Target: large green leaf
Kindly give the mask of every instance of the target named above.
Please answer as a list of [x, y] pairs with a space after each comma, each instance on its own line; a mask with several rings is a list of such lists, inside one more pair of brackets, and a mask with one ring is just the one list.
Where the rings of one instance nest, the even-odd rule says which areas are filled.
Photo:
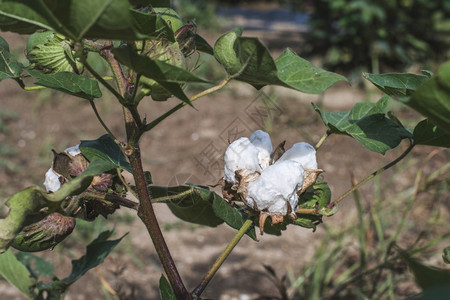
[[381, 90], [388, 95], [393, 96], [397, 96], [401, 97], [406, 96], [410, 96], [423, 82], [429, 78], [428, 76], [408, 73], [397, 73], [375, 74], [366, 73], [362, 75], [371, 82]]
[[14, 59], [9, 51], [9, 46], [7, 42], [1, 36], [0, 38], [0, 81], [7, 78], [13, 78], [11, 79], [19, 78], [22, 70], [22, 65], [16, 61]]
[[21, 291], [25, 295], [30, 298], [33, 298], [34, 294], [33, 289], [36, 283], [36, 278], [32, 275], [24, 264], [18, 260], [11, 250], [9, 250], [4, 253], [0, 255], [0, 275], [10, 283]]
[[308, 61], [298, 56], [291, 49], [286, 49], [275, 61], [278, 72], [279, 79], [292, 88], [307, 93], [314, 94], [318, 94], [323, 92], [337, 82], [342, 81], [348, 81], [344, 76], [334, 73], [326, 71], [313, 65]]
[[404, 138], [412, 138], [412, 134], [407, 130], [397, 123], [387, 118], [385, 114], [387, 109], [389, 96], [384, 96], [376, 103], [362, 102], [355, 104], [351, 111], [345, 112], [324, 112], [313, 104], [314, 108], [320, 115], [324, 123], [332, 133], [349, 135], [354, 138], [369, 150], [383, 154], [388, 150], [395, 148]]
[[415, 128], [413, 133], [414, 139], [414, 143], [420, 145], [426, 145], [444, 147], [450, 148], [450, 133], [443, 130], [428, 119], [425, 119], [417, 124]]
[[87, 140], [81, 141], [80, 145], [80, 149], [83, 154], [90, 162], [89, 167], [82, 173], [84, 174], [97, 175], [109, 170], [119, 168], [124, 169], [131, 173], [131, 168], [125, 157], [122, 152], [121, 148], [117, 144], [108, 134], [106, 134], [95, 140]]
[[338, 81], [346, 81], [345, 77], [315, 67], [305, 60], [299, 57], [291, 50], [287, 50], [274, 61], [269, 51], [258, 39], [254, 38], [242, 37], [242, 30], [239, 28], [220, 37], [217, 41], [214, 47], [214, 54], [216, 58], [224, 67], [228, 74], [235, 76], [234, 78], [248, 83], [259, 89], [266, 85], [278, 85], [299, 90], [308, 93], [320, 93]]
[[181, 87], [182, 84], [187, 83], [207, 83], [207, 80], [200, 78], [184, 69], [159, 60], [153, 60], [146, 56], [139, 55], [135, 50], [130, 47], [120, 47], [112, 50], [116, 59], [121, 63], [136, 71], [138, 73], [157, 82], [168, 91], [186, 103], [190, 103], [189, 99], [184, 93]]
[[102, 94], [99, 88], [97, 81], [92, 80], [85, 76], [76, 74], [71, 72], [60, 72], [52, 74], [47, 74], [34, 70], [28, 70], [28, 73], [32, 76], [38, 79], [35, 84], [58, 90], [75, 96], [89, 100], [94, 100], [94, 98], [100, 98]]
[[82, 38], [96, 38], [122, 40], [127, 40], [140, 39], [144, 37], [135, 26], [136, 24], [132, 14], [130, 5], [127, 0], [78, 0], [62, 1], [40, 0], [35, 1], [19, 0], [0, 0], [0, 29], [14, 31], [20, 33], [31, 33], [40, 28], [46, 29], [60, 33], [75, 40], [79, 40]]
[[450, 60], [448, 62], [442, 65], [434, 76], [423, 83], [410, 98], [404, 99], [400, 99], [401, 101], [419, 112], [430, 119], [434, 123], [444, 130], [450, 133]]
[[173, 214], [182, 220], [192, 223], [214, 227], [223, 223], [223, 220], [216, 215], [213, 209], [213, 205], [212, 204], [215, 193], [199, 187], [191, 185], [185, 185], [181, 186], [168, 187], [152, 186], [148, 187], [154, 201], [166, 203]]

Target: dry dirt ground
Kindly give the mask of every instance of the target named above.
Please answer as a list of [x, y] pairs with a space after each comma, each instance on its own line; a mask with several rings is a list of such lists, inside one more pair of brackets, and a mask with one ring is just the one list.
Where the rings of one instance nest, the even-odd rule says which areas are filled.
[[[348, 110], [355, 102], [367, 100], [363, 92], [346, 84], [339, 84], [325, 92], [323, 97], [307, 95], [280, 88], [265, 88], [260, 92], [245, 84], [233, 83], [222, 91], [197, 101], [195, 109], [186, 107], [163, 122], [143, 138], [141, 145], [146, 169], [151, 171], [155, 185], [172, 185], [185, 181], [204, 185], [215, 183], [222, 174], [222, 156], [229, 141], [241, 136], [249, 136], [254, 129], [265, 129], [271, 133], [273, 144], [286, 140], [288, 147], [299, 140], [315, 144], [326, 131], [309, 102], [321, 103], [325, 109], [340, 111]], [[12, 81], [6, 80], [0, 83], [0, 98], [1, 112], [8, 130], [0, 132], [0, 146], [9, 146], [15, 152], [2, 154], [0, 174], [0, 203], [4, 202], [13, 193], [32, 184], [42, 185], [45, 172], [50, 166], [52, 157], [51, 148], [60, 151], [85, 139], [95, 139], [104, 133], [86, 101], [52, 92], [24, 92]], [[204, 296], [215, 299], [275, 299], [280, 296], [264, 271], [263, 264], [272, 266], [280, 275], [291, 269], [295, 276], [311, 258], [323, 233], [320, 225], [317, 231], [291, 227], [280, 237], [265, 235], [260, 237], [258, 243], [245, 236], [206, 289]], [[129, 233], [104, 264], [92, 271], [71, 287], [66, 299], [105, 299], [101, 281], [106, 281], [113, 289], [122, 291], [122, 299], [158, 299], [157, 283], [162, 271], [148, 234], [133, 212], [121, 209], [121, 218], [111, 218], [111, 222], [103, 222], [104, 229], [116, 228], [116, 237]], [[156, 205], [156, 212], [173, 257], [188, 288], [193, 288], [236, 232], [225, 225], [214, 228], [194, 226], [178, 221], [164, 205]], [[325, 170], [324, 179], [329, 183], [334, 199], [351, 187], [350, 174], [360, 179], [396, 157], [406, 148], [404, 144], [383, 156], [367, 151], [348, 137], [331, 136], [318, 152], [319, 166]], [[383, 177], [390, 181], [392, 190], [410, 187], [421, 160], [434, 149], [421, 146], [411, 154], [408, 166], [401, 170], [389, 170]], [[82, 240], [69, 237], [63, 250], [46, 251], [40, 255], [55, 262], [57, 275], [64, 278], [70, 270], [70, 260], [79, 257], [83, 252]], [[106, 123], [119, 138], [124, 137], [120, 107], [109, 97], [97, 101], [99, 110]], [[335, 227], [355, 221], [352, 199], [345, 200], [336, 215], [323, 221]], [[141, 113], [150, 121], [178, 103], [173, 99], [166, 102], [142, 101]], [[0, 299], [24, 299], [5, 282], [0, 281]], [[442, 152], [435, 157], [426, 171], [430, 173], [448, 160], [448, 153]], [[363, 200], [370, 203], [373, 192], [373, 183], [362, 188]], [[400, 110], [400, 114], [409, 119], [415, 119], [416, 115]], [[7, 39], [21, 40], [10, 34], [2, 35]], [[265, 103], [272, 107], [268, 112]]]

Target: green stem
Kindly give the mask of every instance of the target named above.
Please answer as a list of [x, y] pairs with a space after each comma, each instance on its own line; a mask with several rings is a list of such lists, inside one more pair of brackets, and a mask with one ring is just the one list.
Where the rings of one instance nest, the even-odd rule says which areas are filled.
[[101, 124], [102, 126], [111, 137], [116, 141], [117, 141], [116, 137], [114, 135], [104, 122], [99, 114], [94, 101], [90, 100], [92, 101], [89, 101], [94, 112], [98, 120]]
[[338, 198], [332, 202], [326, 207], [330, 209], [332, 208], [341, 201], [370, 180], [379, 175], [388, 169], [396, 164], [400, 161], [414, 148], [415, 144], [411, 143], [407, 149], [396, 159], [383, 167], [372, 173], [361, 181], [355, 185], [349, 190]]
[[321, 138], [317, 144], [316, 143], [315, 149], [318, 150], [322, 145], [331, 133], [328, 130]]
[[215, 274], [240, 240], [253, 224], [253, 222], [251, 219], [247, 219], [239, 230], [230, 242], [205, 275], [203, 279], [199, 285], [192, 291], [192, 296], [199, 297]]
[[188, 190], [171, 196], [167, 196], [155, 198], [152, 199], [152, 203], [163, 203], [178, 199], [181, 199], [186, 196], [193, 193], [194, 191], [194, 189], [192, 188]]

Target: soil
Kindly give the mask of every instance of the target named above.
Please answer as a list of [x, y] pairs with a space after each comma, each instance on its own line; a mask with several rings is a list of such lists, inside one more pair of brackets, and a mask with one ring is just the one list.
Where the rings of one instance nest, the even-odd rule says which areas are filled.
[[[287, 148], [300, 140], [316, 144], [326, 130], [309, 102], [320, 103], [325, 109], [337, 111], [349, 110], [355, 102], [367, 100], [364, 92], [346, 84], [338, 84], [326, 91], [323, 96], [306, 95], [282, 88], [267, 87], [260, 91], [237, 81], [218, 93], [197, 101], [194, 108], [186, 107], [164, 121], [143, 138], [141, 145], [145, 168], [151, 171], [155, 185], [175, 185], [187, 181], [201, 185], [214, 184], [223, 175], [221, 158], [229, 141], [241, 136], [249, 136], [253, 130], [262, 129], [270, 132], [274, 146], [286, 139]], [[1, 112], [8, 130], [0, 132], [0, 145], [12, 148], [12, 154], [2, 154], [0, 174], [0, 203], [19, 190], [31, 185], [41, 185], [52, 160], [51, 148], [60, 151], [85, 139], [95, 139], [104, 133], [87, 102], [71, 96], [63, 96], [56, 92], [25, 92], [13, 81], [5, 80], [0, 83]], [[324, 232], [320, 225], [317, 231], [291, 226], [279, 237], [265, 234], [256, 242], [245, 236], [213, 279], [203, 295], [207, 299], [278, 299], [280, 295], [263, 266], [268, 264], [281, 276], [290, 271], [295, 278], [311, 259]], [[106, 229], [116, 228], [115, 238], [129, 232], [117, 250], [110, 255], [104, 264], [90, 272], [70, 288], [66, 299], [105, 299], [101, 281], [105, 281], [124, 299], [159, 299], [157, 284], [163, 271], [146, 230], [134, 213], [123, 208], [119, 213], [123, 218], [111, 218], [111, 222], [104, 222]], [[214, 228], [190, 225], [177, 219], [165, 205], [154, 205], [167, 242], [182, 278], [189, 289], [193, 289], [236, 232], [224, 224]], [[330, 185], [333, 200], [351, 187], [351, 175], [359, 180], [396, 157], [406, 148], [406, 143], [383, 156], [366, 150], [353, 140], [344, 136], [330, 136], [318, 153], [319, 166], [325, 170], [324, 179]], [[411, 186], [421, 161], [434, 149], [430, 147], [420, 147], [414, 150], [403, 170], [394, 168], [382, 175], [393, 191]], [[70, 271], [70, 260], [82, 256], [84, 245], [68, 237], [64, 250], [46, 251], [40, 255], [55, 262], [58, 277], [65, 277]], [[101, 116], [117, 137], [124, 139], [123, 123], [119, 106], [108, 96], [96, 101]], [[140, 106], [141, 115], [151, 121], [178, 103], [174, 98], [162, 103], [145, 99]], [[331, 227], [338, 227], [356, 221], [352, 202], [350, 198], [342, 202], [338, 214], [323, 221]], [[448, 152], [440, 152], [429, 162], [424, 172], [429, 174], [448, 161]], [[23, 299], [15, 289], [0, 280], [0, 299]], [[369, 207], [374, 190], [373, 181], [361, 189], [365, 206]], [[401, 117], [414, 121], [419, 117], [408, 110], [398, 109]], [[23, 38], [10, 34], [2, 34], [10, 43], [23, 44]], [[265, 101], [272, 107], [270, 117], [258, 113]], [[122, 221], [129, 215], [134, 216], [131, 222]], [[418, 291], [410, 282], [409, 291]]]

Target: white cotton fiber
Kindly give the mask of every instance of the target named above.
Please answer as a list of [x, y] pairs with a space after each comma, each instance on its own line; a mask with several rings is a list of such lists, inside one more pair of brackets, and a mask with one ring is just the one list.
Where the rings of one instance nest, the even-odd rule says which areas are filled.
[[61, 186], [61, 184], [59, 180], [59, 176], [54, 172], [52, 168], [51, 168], [46, 172], [45, 177], [44, 186], [45, 186], [47, 193], [52, 192], [56, 192]]
[[254, 144], [251, 143], [249, 139], [245, 137], [241, 137], [229, 145], [225, 153], [224, 159], [225, 163], [224, 172], [224, 177], [227, 182], [234, 184], [235, 182], [235, 171], [241, 169], [246, 169], [254, 172], [256, 171], [261, 172], [262, 170], [259, 164], [258, 157], [259, 151]]
[[78, 144], [72, 147], [70, 147], [64, 150], [64, 152], [72, 156], [73, 157], [81, 153], [79, 146], [81, 145]]
[[290, 160], [285, 160], [287, 161], [278, 162], [268, 167], [262, 172], [260, 177], [254, 181], [249, 183], [248, 188], [248, 192], [246, 198], [247, 203], [255, 203], [257, 207], [260, 211], [265, 210], [270, 214], [278, 214], [287, 215], [287, 202], [289, 202], [293, 211], [296, 209], [298, 202], [298, 196], [296, 193], [301, 189], [304, 178], [304, 171], [300, 163]]
[[250, 142], [259, 150], [258, 157], [259, 163], [262, 169], [264, 169], [268, 167], [270, 162], [270, 156], [273, 150], [273, 148], [269, 134], [261, 130], [256, 130], [250, 137]]
[[318, 167], [316, 156], [316, 151], [313, 146], [305, 142], [301, 142], [295, 144], [282, 155], [278, 161], [280, 162], [283, 161], [291, 160], [295, 161], [299, 163], [306, 169], [317, 169]]

